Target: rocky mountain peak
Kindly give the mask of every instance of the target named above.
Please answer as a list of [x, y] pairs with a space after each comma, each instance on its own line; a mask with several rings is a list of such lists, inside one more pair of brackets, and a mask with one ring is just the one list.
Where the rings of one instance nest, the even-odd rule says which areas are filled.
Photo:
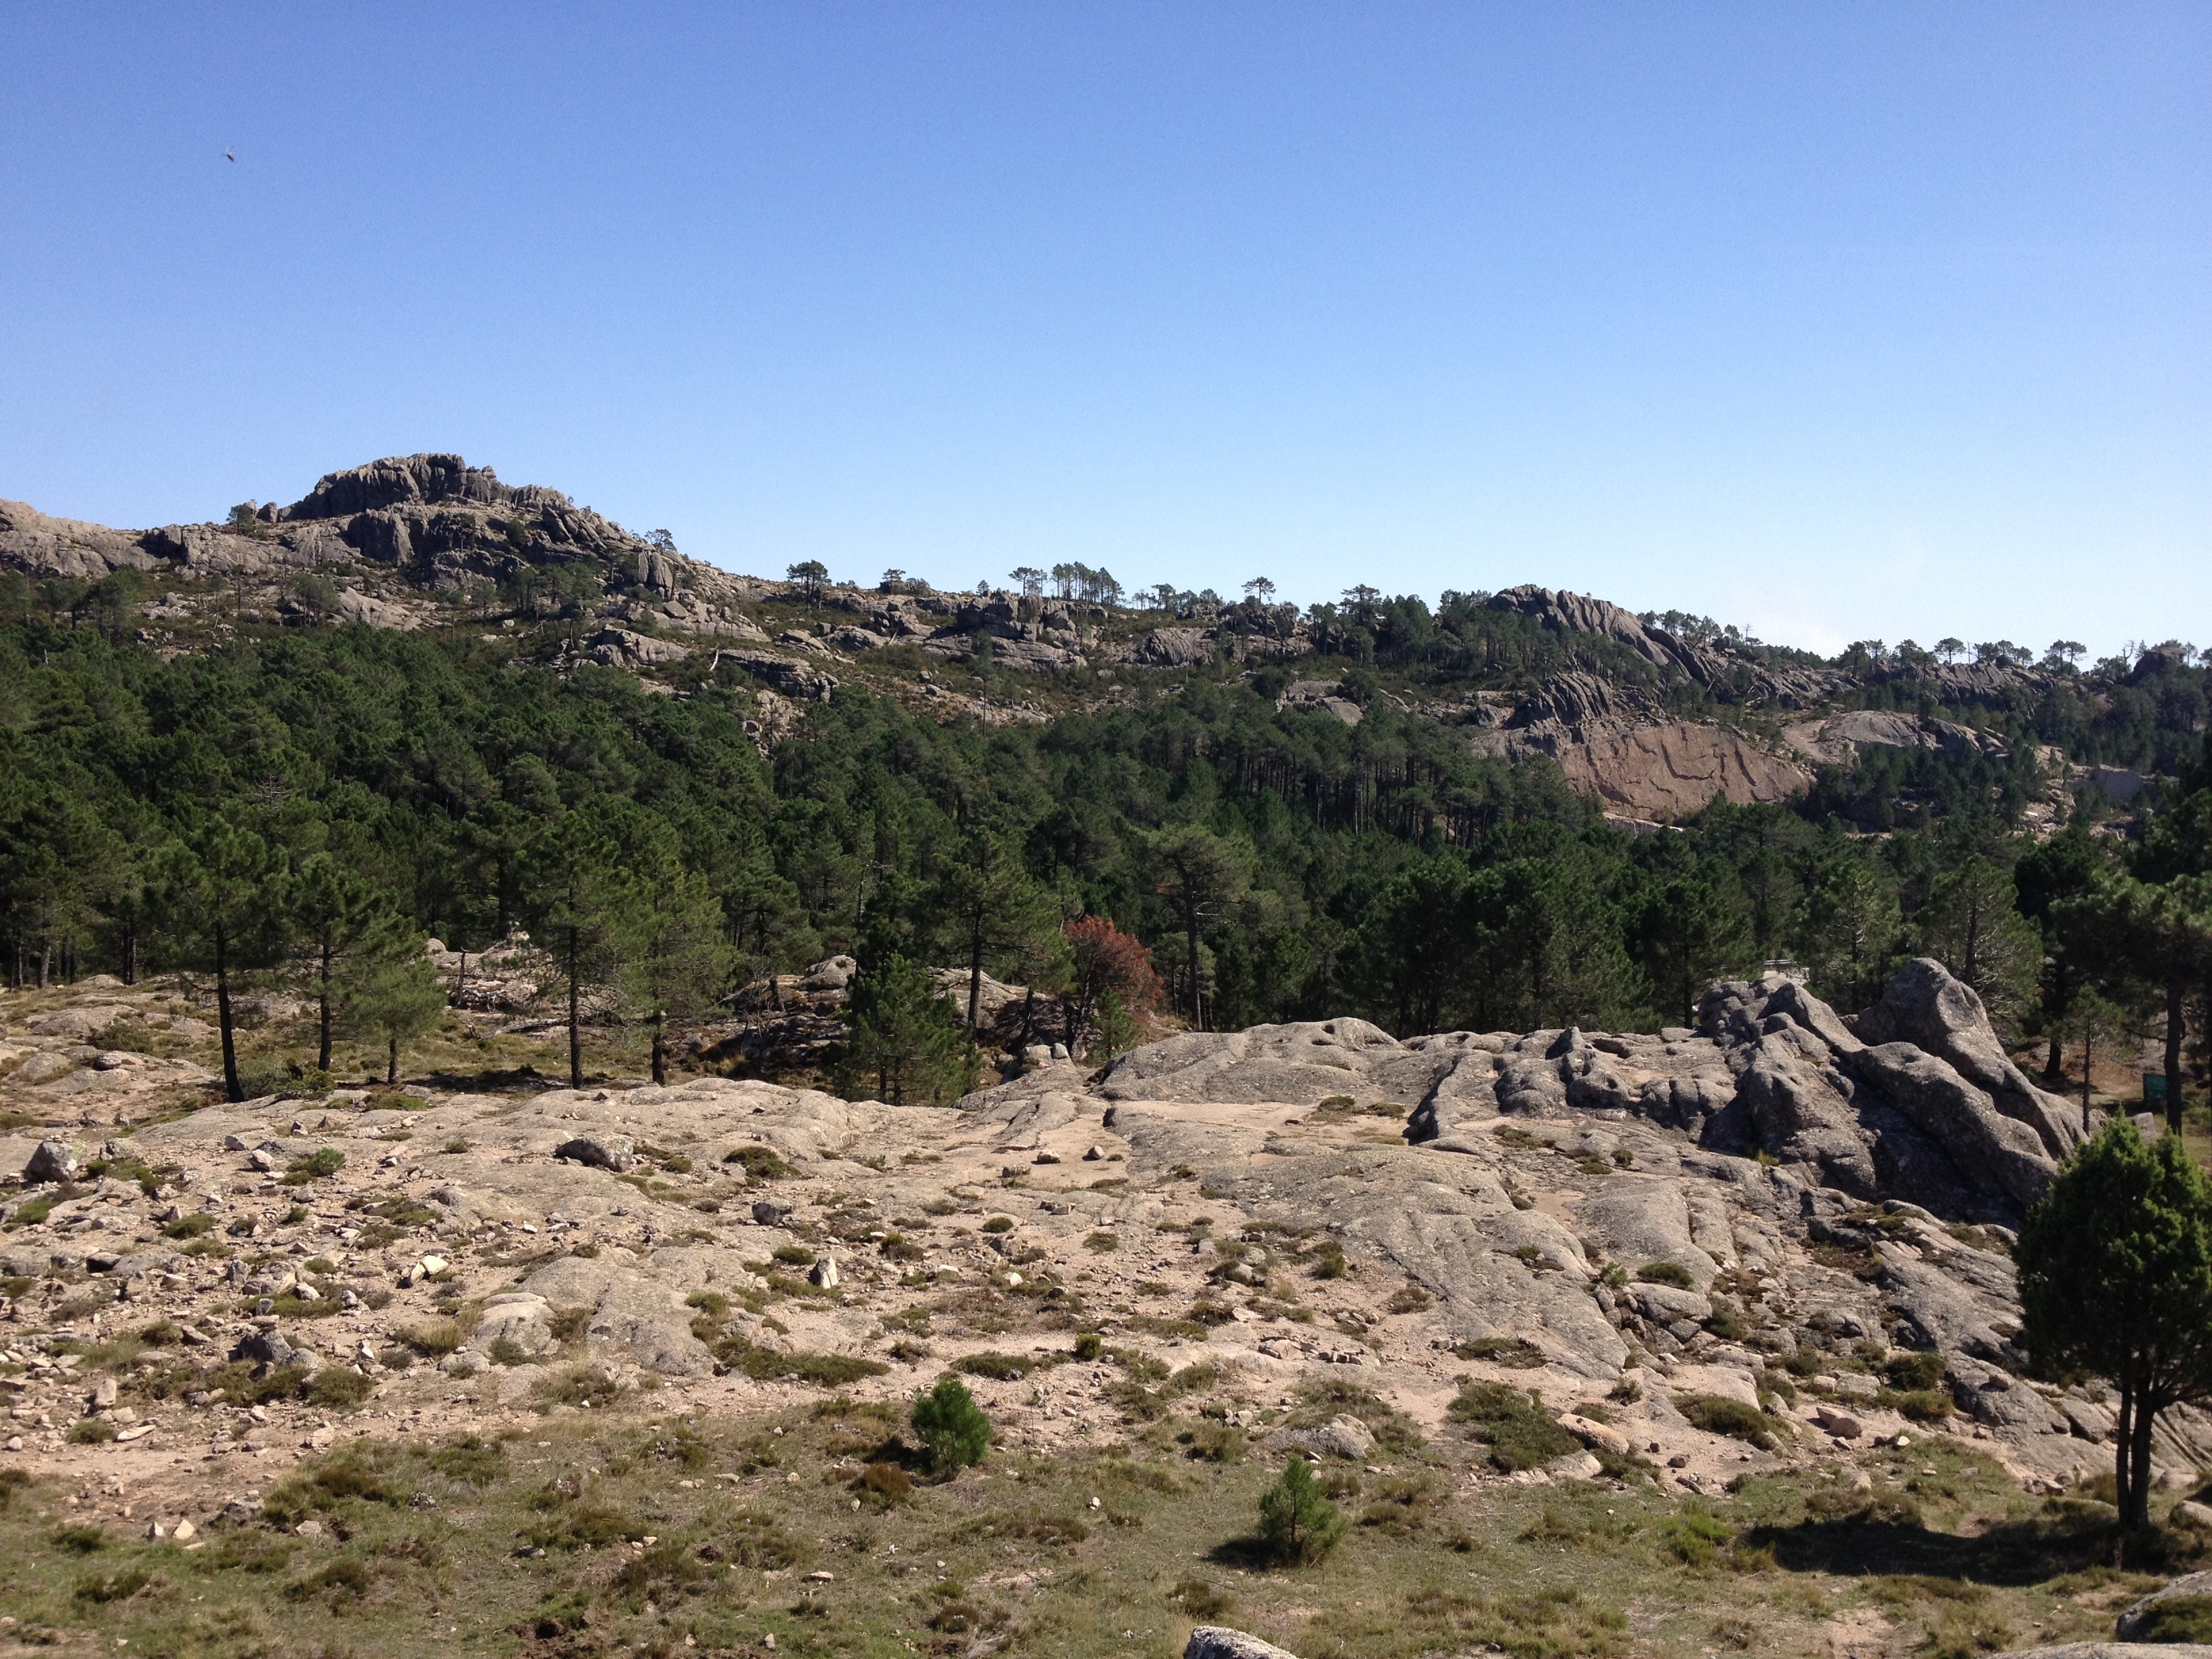
[[519, 489], [500, 483], [492, 467], [470, 467], [460, 455], [451, 453], [417, 453], [404, 457], [392, 457], [324, 475], [309, 493], [278, 515], [284, 520], [332, 519], [404, 505], [429, 505], [452, 501], [491, 506], [527, 498], [532, 504], [568, 505], [568, 498], [558, 492], [533, 486]]

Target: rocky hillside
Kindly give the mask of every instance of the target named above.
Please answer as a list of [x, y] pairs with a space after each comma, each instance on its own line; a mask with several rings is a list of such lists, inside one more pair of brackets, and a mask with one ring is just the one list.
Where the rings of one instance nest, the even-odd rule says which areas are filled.
[[[2094, 1380], [2063, 1388], [2031, 1376], [2019, 1350], [2009, 1231], [2081, 1133], [2077, 1115], [2010, 1066], [1972, 991], [1919, 961], [1850, 1019], [1780, 977], [1713, 986], [1695, 1029], [1389, 1036], [1357, 1019], [1170, 1037], [1091, 1073], [1050, 1060], [948, 1108], [899, 1108], [712, 1076], [665, 1087], [329, 1089], [178, 1111], [209, 1055], [191, 1000], [171, 982], [21, 994], [6, 1000], [0, 1381], [10, 1404], [1, 1467], [106, 1562], [64, 1618], [153, 1640], [148, 1575], [202, 1572], [241, 1626], [264, 1590], [311, 1621], [381, 1596], [398, 1643], [455, 1634], [493, 1608], [529, 1652], [577, 1651], [576, 1632], [728, 1652], [808, 1651], [808, 1631], [925, 1627], [943, 1653], [1103, 1651], [1067, 1594], [1165, 1652], [1224, 1607], [1304, 1653], [1445, 1652], [1483, 1630], [1523, 1650], [1625, 1652], [1603, 1598], [1620, 1595], [1648, 1620], [1723, 1618], [1746, 1579], [1683, 1566], [1740, 1547], [1744, 1571], [1819, 1589], [1825, 1550], [1875, 1548], [1910, 1510], [1917, 1561], [1949, 1547], [1915, 1504], [2049, 1503], [2037, 1547], [2059, 1559], [2081, 1483], [2110, 1464], [2112, 1416]], [[1362, 1516], [1350, 1579], [1246, 1574], [1224, 1495], [1298, 1452]], [[999, 1429], [995, 1480], [922, 1489], [890, 1460], [905, 1401], [948, 1371], [966, 1380]], [[1425, 1602], [1361, 1641], [1359, 1600], [1384, 1583], [1461, 1583], [1534, 1539], [1531, 1571], [1581, 1584], [1565, 1601]], [[1885, 1653], [1920, 1627], [1911, 1598], [1848, 1605], [1827, 1590], [1777, 1618], [1791, 1651]], [[2192, 1486], [2212, 1450], [2212, 1420], [2184, 1410], [2160, 1419], [2156, 1459], [2169, 1489]], [[2097, 1634], [2106, 1582], [2094, 1576], [2036, 1609], [2055, 1631]], [[404, 1594], [432, 1532], [441, 1572], [472, 1574], [462, 1603]], [[951, 1562], [916, 1610], [901, 1556]], [[1176, 1555], [1116, 1581], [1111, 1564], [1151, 1540]], [[1802, 1486], [1799, 1531], [1752, 1524]], [[52, 1605], [23, 1577], [7, 1598], [24, 1616]], [[27, 1535], [19, 1575], [63, 1547]], [[1060, 1587], [1060, 1554], [1098, 1564]], [[1656, 1650], [1697, 1651], [1700, 1623]]]
[[[163, 1091], [191, 1061], [82, 1051], [88, 1029], [151, 1019], [188, 1041], [169, 990], [100, 988], [13, 1026], [1, 1163], [21, 1176], [3, 1212], [15, 1448], [60, 1461], [114, 1456], [67, 1433], [89, 1413], [152, 1455], [238, 1441], [216, 1389], [227, 1364], [301, 1370], [307, 1405], [273, 1401], [274, 1433], [330, 1415], [315, 1380], [342, 1370], [337, 1394], [453, 1420], [490, 1420], [588, 1376], [619, 1390], [666, 1378], [716, 1411], [771, 1401], [810, 1379], [893, 1392], [977, 1355], [1089, 1329], [1180, 1366], [1203, 1354], [1228, 1411], [1249, 1413], [1303, 1379], [1346, 1366], [1394, 1408], [1432, 1425], [1467, 1374], [1535, 1389], [1560, 1410], [1589, 1395], [1616, 1402], [1607, 1421], [1566, 1425], [1601, 1454], [1656, 1463], [1662, 1484], [1716, 1490], [1735, 1472], [1931, 1432], [1969, 1442], [2032, 1484], [2094, 1472], [2111, 1424], [2093, 1389], [2061, 1391], [2031, 1380], [2017, 1347], [2008, 1231], [2081, 1132], [2075, 1109], [2039, 1090], [2004, 1058], [1972, 992], [1923, 961], [1850, 1021], [1781, 978], [1714, 987], [1698, 1028], [1627, 1038], [1571, 1030], [1392, 1037], [1358, 1020], [1178, 1036], [1133, 1051], [1098, 1075], [1050, 1062], [946, 1109], [902, 1109], [712, 1077], [663, 1088], [475, 1093], [339, 1090], [172, 1115]], [[1047, 1447], [1125, 1431], [1109, 1365], [1055, 1371], [1048, 1389], [985, 1386], [1002, 1421]], [[96, 1388], [72, 1352], [152, 1324], [171, 1333]], [[2182, 1473], [2212, 1457], [2212, 1425], [2183, 1413], [2161, 1430], [2161, 1461]], [[1753, 1413], [1749, 1443], [1698, 1402], [1711, 1399]], [[419, 1334], [444, 1317], [451, 1343]]]
[[[1782, 801], [1818, 787], [1823, 769], [1848, 772], [1866, 756], [1976, 760], [1980, 778], [2019, 773], [2033, 821], [2048, 824], [2073, 790], [2124, 804], [2173, 753], [2192, 752], [2204, 696], [2194, 654], [2176, 646], [2084, 675], [2055, 651], [2041, 660], [2000, 641], [1962, 664], [1910, 645], [1858, 647], [1831, 665], [1688, 618], [1675, 631], [1601, 599], [1530, 586], [1447, 599], [1443, 611], [1356, 590], [1343, 605], [1297, 607], [1176, 594], [1148, 610], [1032, 592], [944, 592], [893, 574], [874, 587], [739, 576], [682, 555], [664, 532], [641, 536], [544, 487], [513, 487], [455, 455], [415, 454], [328, 474], [292, 505], [245, 503], [225, 521], [125, 531], [54, 518], [0, 501], [0, 569], [68, 585], [130, 584], [143, 636], [173, 651], [233, 636], [242, 628], [352, 622], [392, 629], [495, 627], [522, 642], [539, 624], [557, 623], [560, 659], [621, 666], [658, 684], [730, 664], [767, 693], [764, 742], [791, 730], [789, 709], [855, 678], [941, 714], [1004, 722], [1109, 706], [1133, 686], [1219, 669], [1267, 678], [1280, 707], [1312, 707], [1356, 724], [1377, 697], [1464, 733], [1474, 753], [1556, 759], [1571, 784], [1624, 822], [1681, 817], [1714, 800]], [[1005, 695], [946, 681], [933, 666], [989, 667], [1039, 678], [1039, 692]], [[1481, 613], [1479, 625], [1450, 627], [1452, 605]]]

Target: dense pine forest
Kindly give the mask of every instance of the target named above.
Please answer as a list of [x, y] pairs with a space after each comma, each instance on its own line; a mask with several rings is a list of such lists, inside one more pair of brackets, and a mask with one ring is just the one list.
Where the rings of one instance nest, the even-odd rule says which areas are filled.
[[[1480, 759], [1457, 731], [1387, 695], [1566, 667], [1559, 636], [1464, 601], [1375, 600], [1313, 618], [1362, 721], [1276, 703], [1291, 670], [1223, 664], [1137, 683], [1113, 704], [1024, 724], [941, 723], [859, 685], [805, 707], [801, 728], [765, 751], [750, 732], [757, 688], [727, 663], [660, 696], [621, 669], [533, 664], [512, 637], [298, 627], [166, 658], [87, 610], [19, 597], [0, 639], [0, 884], [9, 974], [16, 981], [182, 968], [230, 977], [277, 969], [355, 987], [361, 1018], [404, 1026], [425, 996], [402, 960], [426, 933], [478, 950], [525, 927], [578, 988], [618, 990], [617, 1012], [660, 1024], [698, 1018], [735, 985], [837, 953], [976, 968], [1050, 990], [1069, 982], [1068, 924], [1102, 916], [1149, 945], [1170, 1012], [1214, 1029], [1353, 1012], [1395, 1030], [1690, 1024], [1706, 983], [1788, 957], [1841, 1006], [1860, 1006], [1904, 955], [1942, 956], [2016, 1032], [2113, 1042], [2172, 1028], [2177, 1073], [2205, 981], [2208, 843], [2203, 670], [2179, 655], [2051, 677], [2031, 702], [1972, 711], [2007, 755], [1875, 748], [1788, 805], [1713, 805], [1692, 822], [1640, 836], [1610, 824], [1544, 759]], [[2045, 749], [2173, 775], [2117, 822], [2081, 792], [2065, 831], [2039, 845], [2017, 828], [2023, 805], [2050, 793]], [[1906, 678], [1857, 693], [1858, 704], [1953, 714]], [[1617, 677], [1638, 672], [1601, 639], [1569, 644]], [[1656, 693], [1719, 709], [1708, 690], [1657, 685]]]

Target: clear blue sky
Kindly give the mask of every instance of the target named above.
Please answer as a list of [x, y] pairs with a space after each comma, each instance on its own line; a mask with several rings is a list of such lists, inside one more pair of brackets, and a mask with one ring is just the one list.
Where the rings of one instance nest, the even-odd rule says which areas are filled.
[[320, 472], [393, 452], [454, 449], [741, 570], [819, 556], [842, 578], [901, 567], [949, 586], [1065, 559], [1224, 592], [1262, 573], [1304, 602], [1363, 580], [1396, 592], [1540, 583], [1736, 621], [1770, 638], [1832, 650], [1855, 637], [2212, 641], [2212, 33], [2208, 4], [1255, 5], [95, 6], [14, 3], [0, 10], [0, 493], [59, 514], [133, 526], [217, 515], [240, 498], [297, 498]]

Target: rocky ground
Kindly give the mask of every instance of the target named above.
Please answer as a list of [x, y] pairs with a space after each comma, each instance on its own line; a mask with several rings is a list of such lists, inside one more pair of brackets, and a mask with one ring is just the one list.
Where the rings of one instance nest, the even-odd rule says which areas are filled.
[[[1971, 994], [1926, 962], [1905, 969], [1877, 1006], [1847, 1022], [1784, 979], [1714, 988], [1694, 1032], [1453, 1034], [1399, 1042], [1358, 1020], [1168, 1038], [1093, 1074], [1052, 1061], [945, 1109], [902, 1109], [709, 1075], [668, 1086], [345, 1089], [206, 1106], [206, 1033], [179, 988], [102, 983], [12, 999], [0, 1048], [1, 1169], [20, 1172], [0, 1209], [0, 1383], [10, 1407], [0, 1467], [82, 1525], [171, 1551], [253, 1532], [319, 1540], [345, 1521], [270, 1502], [333, 1458], [465, 1444], [568, 1446], [609, 1425], [681, 1421], [716, 1441], [693, 1483], [755, 1504], [820, 1504], [776, 1463], [724, 1467], [749, 1434], [825, 1435], [818, 1401], [895, 1426], [907, 1399], [950, 1370], [964, 1376], [998, 1426], [1007, 1467], [1044, 1482], [1135, 1460], [1200, 1461], [1222, 1492], [1298, 1450], [1372, 1489], [1419, 1466], [1424, 1498], [1476, 1519], [1623, 1494], [1653, 1530], [1801, 1486], [1864, 1522], [1908, 1486], [1948, 1502], [2072, 1506], [2110, 1459], [2111, 1413], [2094, 1383], [2062, 1391], [2028, 1375], [2018, 1349], [2008, 1231], [2079, 1132], [2076, 1109], [2039, 1091], [2008, 1061]], [[2161, 1426], [2158, 1457], [2169, 1500], [2196, 1486], [2212, 1425], [2183, 1412]], [[1268, 1629], [1312, 1652], [1364, 1650], [1332, 1631], [1346, 1609], [1269, 1597]], [[1887, 1607], [1870, 1646], [1800, 1618], [1791, 1644], [1881, 1651], [1908, 1622]], [[1445, 1622], [1368, 1651], [1443, 1651], [1476, 1626]], [[1187, 1596], [1146, 1628], [1170, 1644], [1204, 1611]], [[981, 1626], [930, 1638], [947, 1652], [1006, 1645]], [[1209, 1519], [1204, 1506], [1153, 1519], [1154, 1540]], [[860, 1479], [852, 1440], [828, 1465]], [[1545, 1652], [1559, 1632], [1498, 1644]]]

